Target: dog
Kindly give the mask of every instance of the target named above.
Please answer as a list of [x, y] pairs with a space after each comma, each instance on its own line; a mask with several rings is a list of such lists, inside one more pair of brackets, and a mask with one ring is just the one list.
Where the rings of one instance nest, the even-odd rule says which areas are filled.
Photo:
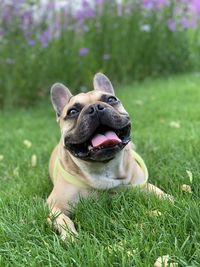
[[49, 220], [60, 234], [63, 241], [71, 234], [78, 235], [73, 222], [70, 218], [70, 207], [77, 204], [80, 198], [84, 198], [90, 196], [92, 192], [100, 190], [122, 187], [138, 187], [149, 192], [153, 192], [159, 197], [170, 197], [154, 185], [148, 183], [148, 172], [145, 164], [141, 157], [134, 151], [130, 136], [131, 130], [131, 123], [129, 115], [118, 98], [115, 95], [113, 87], [109, 79], [103, 73], [98, 73], [94, 76], [93, 83], [94, 89], [86, 93], [80, 93], [73, 96], [68, 88], [59, 83], [54, 84], [51, 89], [51, 100], [56, 113], [61, 132], [61, 136], [60, 141], [51, 154], [49, 165], [49, 172], [54, 186], [52, 191], [48, 198], [47, 202], [50, 210]]

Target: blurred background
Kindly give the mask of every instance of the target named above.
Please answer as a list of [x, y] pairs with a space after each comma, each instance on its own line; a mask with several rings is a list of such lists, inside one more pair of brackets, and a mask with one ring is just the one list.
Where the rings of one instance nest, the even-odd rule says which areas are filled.
[[74, 1], [32, 0], [0, 0], [0, 107], [5, 109], [10, 107], [32, 105], [49, 94], [49, 89], [53, 82], [60, 81], [69, 86], [72, 91], [85, 91], [91, 88], [91, 81], [94, 74], [98, 71], [104, 72], [115, 84], [126, 84], [135, 80], [139, 81], [151, 76], [155, 77], [184, 72], [198, 72], [200, 67], [200, 37], [199, 33], [200, 11], [200, 0], [194, 0], [123, 0], [119, 1], [111, 0], [78, 0]]

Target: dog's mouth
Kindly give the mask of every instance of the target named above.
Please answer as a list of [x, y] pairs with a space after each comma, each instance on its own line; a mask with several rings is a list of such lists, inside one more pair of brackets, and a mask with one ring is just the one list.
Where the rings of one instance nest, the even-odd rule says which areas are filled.
[[87, 160], [93, 160], [98, 161], [107, 160], [113, 158], [116, 153], [118, 152], [128, 144], [130, 140], [130, 134], [131, 124], [129, 123], [124, 127], [120, 129], [115, 129], [108, 127], [110, 126], [99, 125], [95, 131], [85, 142], [76, 144], [70, 144], [66, 142], [65, 143], [66, 147], [74, 156]]

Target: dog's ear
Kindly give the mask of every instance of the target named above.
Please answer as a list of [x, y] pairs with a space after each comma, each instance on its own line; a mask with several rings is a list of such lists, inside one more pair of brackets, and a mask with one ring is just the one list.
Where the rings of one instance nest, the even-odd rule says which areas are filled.
[[51, 96], [51, 100], [55, 111], [56, 111], [57, 118], [58, 120], [60, 116], [64, 107], [69, 101], [72, 95], [68, 88], [63, 85], [64, 84], [59, 83], [55, 83], [51, 88], [51, 93], [50, 91]]
[[104, 92], [109, 93], [114, 95], [115, 94], [114, 91], [112, 84], [108, 78], [103, 74], [102, 73], [99, 73], [95, 74], [93, 81], [94, 89], [95, 90]]

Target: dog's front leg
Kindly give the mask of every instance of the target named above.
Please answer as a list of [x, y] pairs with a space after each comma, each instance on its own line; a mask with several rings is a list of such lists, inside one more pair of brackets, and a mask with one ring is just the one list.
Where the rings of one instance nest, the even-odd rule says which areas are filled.
[[55, 191], [54, 189], [48, 198], [47, 202], [49, 207], [50, 213], [48, 220], [49, 223], [54, 227], [56, 231], [58, 231], [60, 235], [62, 240], [64, 240], [68, 237], [73, 237], [73, 235], [77, 235], [77, 231], [76, 230], [73, 222], [68, 216], [69, 212], [66, 211], [67, 206], [66, 208], [67, 203], [61, 199], [59, 199], [57, 195], [57, 197], [55, 197]]

